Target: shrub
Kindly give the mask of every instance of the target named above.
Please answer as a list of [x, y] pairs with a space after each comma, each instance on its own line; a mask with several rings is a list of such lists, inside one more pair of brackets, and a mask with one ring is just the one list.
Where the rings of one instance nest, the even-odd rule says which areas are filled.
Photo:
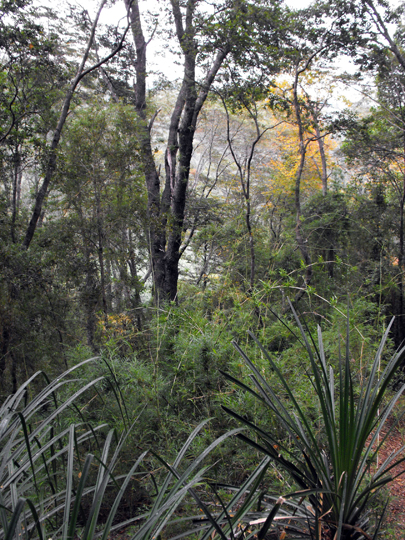
[[346, 353], [343, 359], [339, 349], [337, 378], [332, 367], [328, 367], [321, 331], [318, 326], [318, 343], [307, 336], [294, 310], [292, 310], [308, 355], [309, 365], [302, 365], [302, 375], [307, 377], [308, 387], [319, 410], [319, 420], [311, 420], [279, 366], [259, 342], [255, 340], [281, 385], [286, 398], [282, 401], [256, 367], [235, 342], [235, 346], [250, 368], [254, 390], [228, 374], [224, 374], [229, 380], [251, 394], [273, 413], [288, 435], [288, 439], [281, 441], [272, 433], [264, 430], [258, 425], [224, 406], [225, 410], [255, 433], [255, 440], [239, 433], [238, 437], [276, 462], [278, 466], [288, 472], [298, 488], [285, 496], [290, 499], [299, 498], [298, 508], [309, 509], [307, 529], [301, 527], [301, 533], [317, 539], [325, 538], [344, 539], [377, 538], [381, 523], [381, 518], [373, 525], [370, 519], [370, 510], [372, 503], [383, 487], [391, 481], [394, 468], [405, 459], [401, 453], [405, 447], [391, 455], [383, 464], [377, 465], [378, 452], [389, 438], [399, 419], [382, 434], [382, 428], [404, 390], [404, 384], [392, 397], [388, 398], [389, 388], [405, 356], [405, 347], [396, 352], [379, 375], [379, 368], [381, 357], [392, 323], [388, 327], [382, 339], [374, 360], [369, 367], [368, 376], [362, 378], [356, 392], [354, 377], [350, 366], [349, 323], [347, 324]]
[[[70, 377], [77, 369], [91, 363], [91, 359], [72, 367], [51, 383], [45, 378], [47, 384], [34, 395], [31, 386], [42, 374], [38, 372], [19, 388], [15, 394], [8, 397], [0, 408], [0, 539], [55, 538], [69, 540], [79, 537], [83, 540], [92, 540], [96, 536], [106, 540], [112, 531], [133, 524], [137, 525], [133, 533], [133, 540], [143, 540], [158, 536], [187, 495], [191, 494], [206, 514], [208, 521], [219, 528], [211, 514], [193, 489], [196, 485], [203, 484], [206, 471], [202, 464], [208, 454], [226, 439], [234, 434], [235, 430], [220, 437], [190, 460], [190, 448], [208, 421], [201, 422], [192, 432], [171, 465], [152, 452], [145, 451], [136, 457], [132, 456], [128, 471], [122, 475], [115, 474], [121, 451], [130, 432], [136, 423], [117, 440], [115, 429], [107, 431], [105, 425], [92, 427], [83, 422], [71, 423], [72, 413], [69, 409], [90, 389], [102, 381], [102, 376], [80, 386], [77, 379]], [[115, 523], [118, 510], [129, 487], [140, 479], [154, 488], [150, 493], [150, 504], [145, 513], [133, 516], [124, 522]], [[154, 474], [153, 460], [158, 462], [163, 472]], [[107, 501], [108, 507], [107, 516], [101, 512]], [[63, 416], [67, 413], [68, 425]]]

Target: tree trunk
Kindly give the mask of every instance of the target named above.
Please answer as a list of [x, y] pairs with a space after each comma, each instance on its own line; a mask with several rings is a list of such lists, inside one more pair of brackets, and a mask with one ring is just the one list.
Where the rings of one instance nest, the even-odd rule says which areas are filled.
[[[295, 230], [296, 240], [306, 267], [306, 273], [304, 279], [304, 289], [310, 284], [312, 277], [312, 268], [311, 261], [308, 249], [308, 240], [302, 235], [301, 208], [301, 197], [300, 192], [301, 180], [305, 164], [306, 150], [307, 145], [304, 140], [304, 131], [302, 122], [301, 111], [298, 98], [298, 83], [299, 75], [305, 69], [299, 70], [297, 64], [293, 90], [293, 101], [294, 109], [298, 126], [299, 140], [299, 147], [300, 161], [296, 176], [295, 185], [295, 197], [296, 219], [296, 225]], [[305, 292], [302, 290], [297, 293], [295, 298], [295, 302], [298, 302]], [[307, 66], [309, 65], [309, 61], [307, 61]]]
[[309, 107], [310, 114], [311, 114], [316, 136], [320, 155], [321, 159], [321, 169], [320, 173], [322, 185], [322, 190], [323, 196], [327, 195], [328, 186], [328, 182], [327, 163], [325, 149], [324, 136], [322, 136], [320, 127], [319, 122], [319, 117], [322, 106], [318, 103], [314, 106], [308, 98], [307, 102]]
[[[400, 200], [400, 216], [399, 239], [398, 270], [399, 268], [399, 297], [397, 319], [397, 330], [396, 343], [398, 347], [403, 341], [405, 336], [404, 325], [404, 277], [403, 279], [404, 271], [405, 254], [404, 237], [404, 216], [405, 194], [405, 171], [403, 174], [403, 179], [402, 192]], [[405, 163], [405, 156], [404, 161]]]
[[13, 243], [17, 243], [16, 232], [15, 234], [16, 221], [18, 213], [19, 204], [21, 187], [21, 178], [22, 174], [21, 165], [21, 157], [18, 146], [16, 146], [13, 158], [14, 163], [13, 176], [13, 183], [12, 206], [11, 231], [11, 238]]
[[[89, 249], [85, 246], [85, 262], [86, 268], [85, 273], [86, 277], [84, 290], [82, 296], [86, 319], [86, 337], [87, 345], [94, 353], [98, 353], [98, 349], [95, 343], [96, 319], [96, 312], [98, 301], [96, 291], [96, 287]], [[86, 241], [84, 237], [82, 241]]]
[[2, 331], [2, 343], [0, 355], [0, 387], [3, 392], [5, 391], [4, 376], [4, 372], [6, 368], [6, 359], [9, 354], [10, 336], [10, 332], [8, 327], [4, 324]]
[[324, 198], [327, 194], [328, 187], [327, 183], [328, 181], [327, 166], [324, 139], [320, 131], [319, 126], [316, 122], [315, 128], [321, 160], [322, 170], [321, 175], [322, 187], [322, 191]]
[[47, 196], [56, 167], [57, 156], [57, 152], [63, 128], [66, 121], [74, 94], [81, 80], [88, 74], [98, 68], [118, 53], [122, 49], [124, 41], [128, 28], [124, 33], [118, 45], [114, 51], [91, 67], [84, 69], [94, 42], [95, 34], [100, 14], [107, 0], [102, 0], [95, 19], [92, 26], [89, 39], [78, 70], [66, 94], [56, 128], [54, 132], [49, 152], [49, 157], [46, 166], [44, 178], [36, 196], [34, 207], [30, 221], [28, 225], [22, 247], [28, 249], [32, 240], [38, 224], [41, 215], [43, 204]]
[[176, 29], [176, 34], [184, 59], [184, 73], [182, 82], [171, 117], [165, 157], [165, 182], [161, 193], [160, 177], [154, 159], [151, 141], [151, 130], [154, 118], [148, 123], [146, 116], [146, 54], [147, 44], [143, 32], [138, 0], [124, 0], [130, 19], [137, 57], [136, 68], [136, 110], [140, 119], [139, 135], [141, 156], [147, 190], [148, 202], [149, 238], [155, 301], [158, 304], [176, 300], [182, 239], [183, 233], [190, 165], [192, 155], [194, 135], [198, 116], [207, 97], [210, 88], [222, 63], [229, 51], [226, 47], [218, 51], [210, 69], [197, 92], [195, 66], [197, 47], [194, 40], [195, 32], [193, 22], [196, 0], [187, 0], [184, 21], [178, 0], [171, 0], [171, 10]]
[[97, 248], [100, 270], [100, 281], [102, 301], [104, 316], [106, 324], [108, 323], [108, 306], [106, 292], [106, 276], [105, 272], [104, 249], [104, 240], [103, 219], [101, 207], [101, 196], [99, 188], [97, 185], [97, 181], [98, 180], [94, 179], [94, 186], [96, 205], [96, 214], [97, 230], [98, 244]]

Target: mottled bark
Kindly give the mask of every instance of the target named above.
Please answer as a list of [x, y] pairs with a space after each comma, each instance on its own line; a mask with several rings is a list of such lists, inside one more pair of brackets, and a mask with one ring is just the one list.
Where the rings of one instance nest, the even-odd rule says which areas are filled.
[[4, 381], [3, 376], [6, 366], [6, 359], [8, 355], [9, 351], [10, 337], [10, 333], [9, 329], [5, 324], [2, 331], [2, 343], [0, 357], [0, 388], [4, 391]]
[[299, 75], [309, 66], [310, 60], [308, 60], [303, 68], [299, 69], [297, 64], [293, 88], [293, 102], [294, 110], [298, 127], [299, 143], [299, 151], [300, 159], [295, 180], [295, 198], [296, 220], [295, 232], [296, 240], [306, 267], [304, 281], [304, 289], [298, 292], [295, 298], [296, 303], [303, 295], [305, 290], [310, 283], [312, 278], [312, 267], [308, 247], [308, 239], [304, 237], [302, 230], [301, 211], [301, 180], [305, 164], [306, 152], [308, 141], [304, 141], [304, 130], [302, 120], [301, 110], [298, 97], [298, 87]]
[[13, 182], [12, 205], [11, 232], [11, 238], [13, 243], [17, 243], [16, 232], [15, 234], [16, 221], [18, 213], [20, 197], [21, 189], [22, 172], [21, 165], [21, 157], [20, 152], [18, 146], [15, 149], [13, 159], [14, 164], [13, 171]]
[[319, 114], [320, 112], [318, 108], [317, 109], [309, 103], [309, 109], [311, 114], [315, 132], [316, 138], [318, 144], [319, 152], [321, 160], [321, 167], [320, 174], [322, 185], [322, 190], [323, 196], [327, 196], [328, 186], [328, 176], [326, 155], [325, 148], [325, 135], [322, 135], [319, 123]]
[[94, 185], [96, 204], [96, 211], [97, 233], [98, 241], [97, 250], [99, 262], [100, 272], [100, 280], [102, 303], [105, 321], [108, 322], [108, 308], [106, 288], [106, 277], [104, 255], [104, 236], [103, 219], [101, 207], [101, 198], [99, 190], [96, 182], [98, 181], [94, 180]]
[[[322, 193], [325, 198], [328, 190], [328, 175], [327, 162], [325, 148], [325, 136], [327, 135], [321, 133], [319, 118], [322, 107], [319, 103], [313, 104], [308, 96], [308, 107], [311, 115], [321, 160], [321, 166], [320, 171], [318, 164], [316, 164], [322, 183]], [[326, 267], [330, 278], [333, 278], [334, 272], [334, 261], [335, 257], [333, 240], [330, 240], [329, 246], [325, 250], [325, 255]]]
[[399, 339], [397, 340], [402, 342], [404, 338], [404, 323], [403, 319], [404, 315], [404, 269], [405, 257], [404, 234], [404, 217], [405, 195], [405, 147], [404, 149], [404, 167], [402, 188], [402, 192], [400, 200], [400, 217], [399, 240], [399, 253], [398, 257], [399, 277], [399, 312], [398, 314], [400, 322]]

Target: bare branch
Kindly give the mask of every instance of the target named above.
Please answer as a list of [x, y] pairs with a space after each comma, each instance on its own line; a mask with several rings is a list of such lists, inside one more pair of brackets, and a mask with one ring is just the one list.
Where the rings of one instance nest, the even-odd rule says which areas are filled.
[[158, 115], [161, 111], [161, 109], [157, 109], [159, 110], [156, 110], [149, 122], [148, 128], [150, 132], [152, 128], [155, 120]]

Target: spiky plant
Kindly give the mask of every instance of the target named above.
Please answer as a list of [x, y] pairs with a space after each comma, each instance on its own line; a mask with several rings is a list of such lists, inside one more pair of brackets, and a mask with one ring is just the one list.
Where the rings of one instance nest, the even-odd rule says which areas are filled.
[[[121, 450], [130, 431], [126, 431], [116, 445], [114, 429], [106, 432], [105, 425], [86, 428], [84, 423], [66, 425], [63, 416], [84, 393], [101, 381], [102, 377], [80, 387], [80, 379], [70, 377], [77, 369], [95, 359], [90, 359], [70, 369], [52, 382], [46, 381], [44, 388], [37, 393], [30, 387], [42, 374], [38, 372], [19, 388], [15, 394], [8, 397], [0, 408], [0, 540], [39, 538], [43, 540], [48, 538], [92, 540], [96, 537], [106, 540], [114, 530], [134, 524], [133, 540], [144, 540], [157, 537], [171, 519], [185, 497], [190, 493], [217, 529], [221, 529], [192, 488], [204, 481], [205, 468], [203, 462], [207, 455], [225, 439], [241, 430], [235, 430], [218, 438], [184, 468], [183, 460], [191, 445], [209, 420], [200, 423], [189, 436], [172, 465], [155, 455], [167, 472], [162, 482], [156, 481], [150, 468], [150, 454], [146, 451], [133, 459], [133, 464], [124, 475], [116, 475]], [[118, 524], [114, 522], [125, 492], [136, 474], [153, 483], [155, 494], [151, 495], [152, 503], [146, 512]], [[110, 509], [107, 517], [100, 515], [107, 498]], [[88, 450], [92, 447], [99, 450], [93, 453]], [[111, 500], [111, 489], [116, 491]], [[83, 514], [83, 502], [87, 510]], [[136, 420], [132, 427], [136, 429]]]
[[[343, 358], [339, 349], [337, 378], [328, 364], [324, 349], [321, 329], [318, 327], [317, 343], [307, 336], [297, 315], [291, 305], [292, 311], [308, 356], [308, 382], [312, 387], [322, 415], [315, 427], [297, 398], [291, 385], [277, 363], [257, 340], [252, 336], [262, 351], [288, 399], [281, 399], [252, 362], [235, 342], [234, 345], [252, 372], [250, 376], [255, 388], [251, 388], [229, 375], [224, 373], [229, 380], [253, 395], [273, 413], [288, 435], [287, 440], [280, 441], [270, 432], [266, 431], [224, 406], [227, 412], [255, 433], [255, 440], [243, 434], [238, 435], [242, 440], [269, 457], [290, 474], [298, 489], [285, 497], [300, 498], [303, 506], [310, 504], [312, 515], [308, 527], [308, 533], [312, 538], [340, 540], [347, 539], [377, 539], [380, 530], [381, 518], [373, 526], [368, 516], [371, 504], [383, 487], [395, 477], [394, 468], [405, 459], [403, 455], [404, 447], [393, 453], [382, 463], [377, 465], [377, 454], [388, 440], [398, 421], [383, 429], [395, 405], [405, 389], [405, 384], [392, 396], [390, 386], [405, 357], [405, 347], [395, 353], [379, 375], [379, 368], [381, 357], [392, 323], [388, 326], [368, 371], [368, 376], [361, 381], [359, 390], [354, 391], [354, 378], [350, 364], [349, 341], [349, 321], [347, 322], [346, 351]], [[318, 434], [320, 423], [325, 437], [321, 441]]]
[[[125, 440], [125, 434], [112, 451], [114, 433], [111, 429], [104, 438], [105, 424], [93, 428], [82, 423], [66, 426], [62, 420], [64, 415], [84, 393], [99, 382], [100, 378], [78, 388], [78, 380], [71, 377], [75, 370], [94, 360], [90, 359], [73, 367], [51, 382], [44, 376], [47, 384], [38, 392], [31, 387], [34, 382], [38, 383], [41, 372], [36, 373], [13, 394], [7, 398], [0, 408], [0, 537], [5, 539], [37, 537], [41, 538], [57, 537], [62, 539], [73, 538], [79, 528], [83, 529], [85, 538], [92, 538], [97, 525], [101, 506], [107, 487], [115, 482], [114, 473], [120, 450]], [[145, 452], [135, 462], [128, 476], [119, 483], [115, 500], [106, 524], [111, 525], [118, 504], [134, 472], [145, 457]], [[79, 512], [84, 497], [91, 498], [91, 508], [84, 525], [78, 525]], [[86, 451], [91, 446], [101, 446], [98, 457]], [[97, 472], [95, 482], [89, 483], [91, 469]]]

